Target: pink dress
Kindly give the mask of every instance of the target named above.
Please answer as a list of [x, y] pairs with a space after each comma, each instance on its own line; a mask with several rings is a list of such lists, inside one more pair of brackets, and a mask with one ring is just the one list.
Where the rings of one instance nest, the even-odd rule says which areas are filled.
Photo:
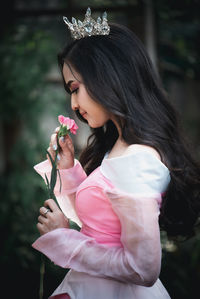
[[[161, 253], [160, 234], [158, 220], [160, 203], [162, 199], [161, 194], [165, 191], [170, 180], [169, 172], [166, 166], [155, 156], [147, 150], [138, 150], [137, 146], [133, 154], [110, 159], [104, 158], [101, 165], [87, 177], [78, 161], [73, 168], [61, 171], [62, 187], [62, 194], [59, 193], [59, 182], [55, 189], [59, 204], [64, 213], [74, 221], [81, 225], [81, 232], [65, 228], [60, 228], [43, 235], [33, 243], [33, 247], [43, 253], [59, 266], [71, 269], [50, 298], [59, 298], [64, 294], [68, 294], [71, 299], [102, 299], [106, 298], [113, 299], [169, 299], [170, 297], [159, 279], [161, 260]], [[36, 171], [44, 177], [50, 170], [50, 166], [46, 160], [35, 167]]]

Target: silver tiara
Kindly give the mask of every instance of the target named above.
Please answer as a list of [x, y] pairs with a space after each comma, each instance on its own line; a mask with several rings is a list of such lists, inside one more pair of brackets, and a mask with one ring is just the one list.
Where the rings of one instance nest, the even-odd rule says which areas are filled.
[[72, 38], [75, 39], [80, 39], [87, 36], [100, 35], [108, 35], [110, 31], [110, 28], [107, 21], [107, 13], [105, 12], [103, 13], [102, 18], [98, 17], [96, 22], [91, 16], [91, 10], [88, 6], [88, 8], [86, 12], [84, 21], [82, 23], [79, 19], [78, 22], [73, 16], [72, 18], [72, 22], [68, 22], [70, 21], [64, 15], [63, 19], [64, 21], [67, 25], [71, 32]]

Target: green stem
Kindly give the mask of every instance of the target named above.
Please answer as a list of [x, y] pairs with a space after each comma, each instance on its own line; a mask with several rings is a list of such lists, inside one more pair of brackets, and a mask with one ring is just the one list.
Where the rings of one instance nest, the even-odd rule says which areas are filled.
[[45, 266], [45, 260], [43, 254], [41, 254], [41, 258], [40, 273], [40, 282], [39, 295], [39, 299], [43, 299], [44, 291], [44, 282]]
[[[67, 132], [62, 132], [62, 133], [57, 135], [57, 145], [58, 147], [56, 151], [55, 152], [55, 160], [53, 160], [53, 159], [48, 151], [47, 150], [47, 154], [51, 162], [52, 166], [50, 181], [48, 179], [46, 173], [45, 176], [47, 189], [48, 193], [48, 197], [54, 199], [57, 203], [57, 201], [56, 197], [54, 193], [54, 189], [56, 182], [57, 178], [57, 174], [59, 174], [60, 184], [60, 192], [61, 190], [61, 179], [59, 171], [57, 168], [57, 156], [59, 152], [59, 140], [58, 142], [59, 137], [66, 135]], [[45, 258], [42, 254], [41, 256], [40, 275], [40, 282], [39, 295], [39, 299], [43, 299], [44, 293], [44, 283], [45, 265]], [[63, 127], [61, 124], [61, 128], [63, 131]]]

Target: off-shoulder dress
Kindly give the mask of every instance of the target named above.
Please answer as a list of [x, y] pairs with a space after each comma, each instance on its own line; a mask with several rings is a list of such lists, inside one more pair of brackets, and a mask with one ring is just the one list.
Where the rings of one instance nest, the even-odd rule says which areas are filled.
[[[31, 246], [43, 253], [56, 264], [64, 268], [70, 269], [62, 282], [49, 298], [62, 298], [63, 294], [67, 294], [72, 299], [106, 299], [170, 299], [169, 295], [159, 279], [161, 263], [161, 250], [160, 233], [158, 220], [160, 207], [162, 203], [162, 195], [165, 191], [170, 181], [170, 174], [168, 168], [149, 150], [136, 147], [130, 154], [114, 158], [105, 157], [100, 166], [87, 177], [79, 162], [76, 160], [75, 167], [61, 171], [62, 189], [60, 194], [59, 182], [56, 183], [55, 191], [60, 207], [66, 216], [70, 218], [81, 226], [81, 232], [67, 228], [58, 228], [39, 237]], [[49, 177], [51, 168], [47, 160], [35, 166], [35, 170], [44, 178], [46, 172]]]

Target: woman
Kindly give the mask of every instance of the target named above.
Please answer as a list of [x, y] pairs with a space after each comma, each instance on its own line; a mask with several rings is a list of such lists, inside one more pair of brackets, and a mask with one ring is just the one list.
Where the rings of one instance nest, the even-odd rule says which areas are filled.
[[[176, 113], [168, 101], [156, 76], [149, 58], [142, 44], [130, 30], [117, 24], [108, 24], [104, 14], [101, 28], [97, 31], [95, 24], [101, 24], [101, 20], [94, 24], [89, 10], [83, 23], [79, 23], [66, 21], [74, 39], [59, 56], [59, 61], [66, 91], [71, 94], [71, 106], [81, 120], [88, 123], [92, 131], [86, 147], [80, 157], [80, 162], [74, 159], [74, 147], [69, 136], [59, 139], [60, 151], [59, 165], [62, 183], [61, 195], [57, 184], [55, 192], [63, 207], [69, 200], [82, 225], [81, 232], [70, 229], [68, 220], [52, 199], [48, 199], [41, 208], [37, 226], [41, 236], [32, 246], [47, 255], [53, 262], [62, 267], [71, 269], [50, 298], [93, 299], [111, 298], [161, 299], [170, 298], [159, 278], [161, 262], [161, 250], [159, 225], [170, 235], [190, 236], [199, 215], [200, 170], [187, 150], [179, 131]], [[34, 167], [43, 177], [51, 170], [50, 163], [46, 161]], [[49, 152], [55, 157], [57, 129], [51, 138]]]

